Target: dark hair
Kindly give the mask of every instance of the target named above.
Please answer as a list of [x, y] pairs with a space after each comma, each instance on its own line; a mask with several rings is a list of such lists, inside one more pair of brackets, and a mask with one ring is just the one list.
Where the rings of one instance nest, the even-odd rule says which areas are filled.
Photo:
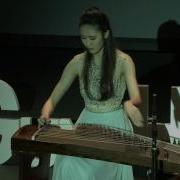
[[[107, 17], [99, 8], [95, 7], [91, 7], [84, 11], [81, 17], [80, 16], [79, 27], [86, 24], [95, 26], [103, 33], [107, 32], [107, 30], [109, 31], [109, 35], [108, 36], [104, 41], [104, 47], [102, 63], [102, 68], [100, 86], [101, 98], [97, 100], [101, 101], [110, 98], [113, 94], [113, 78], [115, 63], [116, 58], [115, 51], [115, 47], [113, 39], [112, 32], [109, 21]], [[84, 65], [83, 74], [83, 78], [84, 82], [85, 90], [88, 96], [91, 98], [88, 91], [88, 73], [92, 58], [92, 55], [87, 51]]]

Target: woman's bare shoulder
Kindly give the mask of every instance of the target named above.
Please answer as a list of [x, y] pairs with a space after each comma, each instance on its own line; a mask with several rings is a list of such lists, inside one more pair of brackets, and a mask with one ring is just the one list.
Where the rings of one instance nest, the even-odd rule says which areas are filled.
[[79, 66], [81, 62], [82, 64], [85, 57], [85, 52], [81, 52], [83, 53], [80, 53], [74, 56], [73, 61], [76, 61], [74, 62], [78, 63]]
[[122, 62], [132, 61], [132, 59], [130, 55], [118, 49], [117, 51], [116, 49], [117, 59], [119, 61], [124, 61]]
[[80, 53], [74, 56], [72, 60], [70, 62], [71, 65], [75, 67], [77, 72], [79, 73], [82, 69], [85, 56], [85, 52], [81, 53]]
[[127, 66], [131, 65], [129, 66], [134, 65], [134, 63], [130, 55], [120, 50], [117, 50], [117, 54], [116, 52], [117, 56], [117, 60], [118, 62], [123, 64], [123, 65]]

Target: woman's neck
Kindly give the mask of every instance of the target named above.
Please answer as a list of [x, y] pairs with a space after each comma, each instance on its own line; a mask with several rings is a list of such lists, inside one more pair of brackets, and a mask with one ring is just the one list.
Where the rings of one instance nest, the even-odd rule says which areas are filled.
[[95, 63], [95, 64], [100, 65], [102, 61], [103, 55], [103, 49], [101, 49], [98, 53], [94, 54], [92, 54], [92, 58]]

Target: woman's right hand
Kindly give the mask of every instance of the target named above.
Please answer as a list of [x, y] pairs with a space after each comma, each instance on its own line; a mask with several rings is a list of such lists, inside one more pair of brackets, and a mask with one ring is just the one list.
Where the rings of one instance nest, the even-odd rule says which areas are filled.
[[47, 121], [51, 120], [50, 119], [50, 116], [53, 111], [54, 108], [52, 103], [51, 99], [48, 99], [45, 103], [42, 108], [41, 113], [40, 119]]

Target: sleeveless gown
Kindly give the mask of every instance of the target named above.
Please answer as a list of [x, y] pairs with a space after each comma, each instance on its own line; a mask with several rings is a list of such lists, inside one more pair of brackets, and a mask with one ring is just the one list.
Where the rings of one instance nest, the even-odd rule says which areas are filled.
[[[88, 97], [84, 89], [84, 86], [82, 78], [79, 78], [80, 90], [81, 95], [84, 100], [85, 106], [80, 115], [76, 123], [77, 126], [80, 123], [85, 123], [105, 125], [119, 128], [131, 131], [132, 133], [133, 129], [131, 123], [123, 109], [121, 103], [126, 87], [125, 80], [123, 76], [118, 75], [118, 70], [115, 71], [113, 80], [114, 90], [114, 94], [110, 99], [103, 101], [94, 100], [100, 97], [99, 87], [100, 83], [100, 75], [101, 71], [99, 66], [92, 62], [89, 71], [89, 76], [90, 80], [89, 85], [89, 91], [93, 99]], [[57, 155], [56, 158], [53, 171], [53, 180], [114, 180], [133, 180], [133, 173], [132, 166], [126, 165], [110, 162], [104, 161], [85, 158], [77, 157], [62, 155]]]

